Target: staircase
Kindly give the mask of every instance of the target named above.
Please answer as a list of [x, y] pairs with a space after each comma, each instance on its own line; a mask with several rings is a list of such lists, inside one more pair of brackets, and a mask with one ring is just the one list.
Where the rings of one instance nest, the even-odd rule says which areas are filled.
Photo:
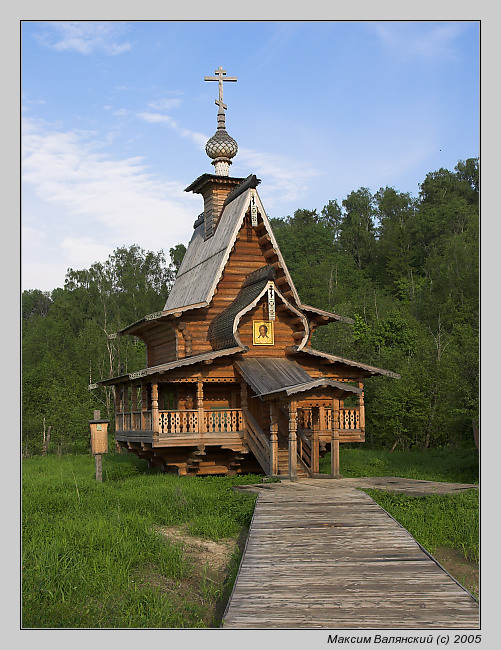
[[[278, 447], [278, 476], [289, 476], [289, 453], [288, 448], [282, 447]], [[298, 458], [297, 469], [297, 478], [309, 478], [309, 475], [304, 468], [302, 464]]]

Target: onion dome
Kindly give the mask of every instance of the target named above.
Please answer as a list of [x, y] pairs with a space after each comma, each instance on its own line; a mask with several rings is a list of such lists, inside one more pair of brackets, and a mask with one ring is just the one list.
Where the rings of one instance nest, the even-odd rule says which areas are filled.
[[216, 133], [208, 141], [205, 148], [207, 155], [213, 159], [212, 163], [215, 167], [215, 171], [216, 175], [225, 176], [229, 176], [229, 167], [232, 163], [232, 159], [236, 154], [238, 150], [238, 146], [235, 140], [227, 133], [225, 125], [225, 110], [227, 107], [223, 102], [223, 81], [236, 81], [236, 77], [225, 77], [226, 71], [219, 67], [216, 71], [214, 77], [205, 77], [205, 81], [218, 81], [219, 85], [219, 99], [214, 101], [219, 108], [217, 118], [218, 125]]

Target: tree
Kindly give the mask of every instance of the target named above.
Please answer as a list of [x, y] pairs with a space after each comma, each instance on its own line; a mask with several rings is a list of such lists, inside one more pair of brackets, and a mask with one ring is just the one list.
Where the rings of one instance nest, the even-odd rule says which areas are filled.
[[358, 268], [361, 269], [369, 266], [373, 260], [375, 246], [374, 199], [368, 188], [361, 188], [353, 192], [342, 202], [345, 213], [340, 229], [339, 242], [342, 248], [352, 256], [356, 263]]

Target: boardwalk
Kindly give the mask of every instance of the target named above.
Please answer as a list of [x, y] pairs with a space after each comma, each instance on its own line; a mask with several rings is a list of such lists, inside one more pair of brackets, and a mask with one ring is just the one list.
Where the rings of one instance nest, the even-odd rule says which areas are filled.
[[409, 533], [383, 511], [368, 495], [340, 481], [309, 479], [295, 483], [268, 484], [256, 489], [259, 495], [246, 548], [231, 598], [223, 620], [223, 628], [273, 628], [380, 629], [479, 628], [478, 602], [464, 590], [431, 558], [423, 551]]

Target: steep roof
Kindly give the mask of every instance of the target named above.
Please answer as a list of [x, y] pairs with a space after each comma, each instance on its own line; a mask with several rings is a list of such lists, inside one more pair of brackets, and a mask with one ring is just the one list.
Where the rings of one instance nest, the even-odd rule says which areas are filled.
[[[172, 289], [165, 305], [164, 311], [183, 309], [189, 306], [205, 306], [209, 304], [225, 267], [250, 204], [251, 187], [240, 193], [236, 191], [233, 199], [229, 196], [230, 201], [226, 203], [213, 236], [205, 240], [203, 220], [197, 220], [195, 229]], [[256, 190], [256, 203], [270, 240], [293, 293], [296, 304], [300, 303], [298, 294], [280, 251], [261, 201]]]

